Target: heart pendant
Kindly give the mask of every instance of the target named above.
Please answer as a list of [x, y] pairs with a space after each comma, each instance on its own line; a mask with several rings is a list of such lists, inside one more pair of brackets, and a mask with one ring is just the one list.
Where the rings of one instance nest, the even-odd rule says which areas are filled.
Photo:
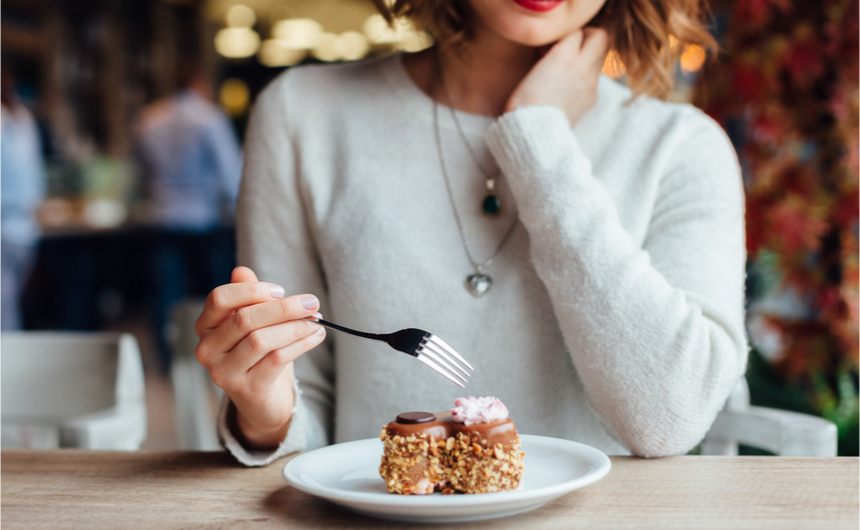
[[475, 273], [467, 277], [465, 283], [468, 290], [473, 296], [478, 297], [482, 296], [492, 285], [492, 279], [487, 275], [479, 273]]

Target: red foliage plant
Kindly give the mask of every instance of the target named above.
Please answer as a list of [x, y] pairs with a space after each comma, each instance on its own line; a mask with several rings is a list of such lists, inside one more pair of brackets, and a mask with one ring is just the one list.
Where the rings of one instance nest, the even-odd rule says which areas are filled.
[[752, 262], [765, 253], [776, 257], [776, 266], [785, 285], [793, 288], [810, 304], [809, 319], [768, 318], [781, 331], [783, 348], [774, 365], [789, 379], [809, 384], [814, 399], [821, 394], [821, 380], [830, 382], [824, 392], [832, 397], [840, 374], [856, 377], [858, 366], [858, 159], [858, 0], [825, 0], [814, 2], [779, 0], [740, 0], [724, 4], [729, 17], [720, 60], [707, 65], [699, 82], [696, 104], [729, 129], [740, 123], [744, 132], [739, 142], [747, 199], [747, 248]]

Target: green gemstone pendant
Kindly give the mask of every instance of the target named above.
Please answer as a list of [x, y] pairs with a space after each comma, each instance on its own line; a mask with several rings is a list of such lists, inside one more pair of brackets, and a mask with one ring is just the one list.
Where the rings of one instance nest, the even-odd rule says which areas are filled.
[[500, 201], [497, 196], [490, 194], [485, 197], [482, 203], [482, 210], [485, 215], [495, 216], [499, 214], [501, 210], [501, 205]]
[[501, 202], [494, 192], [495, 189], [496, 179], [491, 177], [486, 179], [485, 184], [488, 194], [484, 199], [482, 203], [482, 210], [484, 214], [491, 216], [497, 216], [501, 211]]

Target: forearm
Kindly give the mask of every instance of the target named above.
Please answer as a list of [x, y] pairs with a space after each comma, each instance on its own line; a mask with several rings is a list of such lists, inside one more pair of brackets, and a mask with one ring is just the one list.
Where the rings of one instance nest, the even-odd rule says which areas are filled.
[[[530, 234], [532, 261], [551, 298], [557, 320], [592, 407], [619, 439], [637, 455], [658, 456], [683, 452], [703, 435], [730, 389], [743, 370], [746, 352], [742, 324], [742, 298], [733, 295], [722, 299], [709, 298], [710, 287], [686, 289], [652, 265], [650, 253], [636, 245], [620, 221], [614, 201], [601, 182], [592, 175], [590, 165], [569, 128], [548, 111], [504, 116], [489, 134], [488, 143], [506, 175], [517, 202], [520, 218]], [[743, 278], [742, 258], [732, 270], [709, 270], [707, 266], [695, 271], [702, 282], [723, 281], [726, 289], [741, 289]], [[710, 245], [737, 253], [738, 230], [718, 230]], [[680, 264], [684, 253], [696, 250], [684, 247], [687, 241], [675, 241]]]

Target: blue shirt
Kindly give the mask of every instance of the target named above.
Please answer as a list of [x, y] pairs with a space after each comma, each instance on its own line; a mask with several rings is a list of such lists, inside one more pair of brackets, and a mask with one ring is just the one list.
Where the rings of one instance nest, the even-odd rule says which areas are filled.
[[162, 227], [181, 230], [208, 230], [221, 224], [224, 212], [232, 221], [241, 173], [241, 150], [228, 119], [218, 107], [194, 91], [184, 91], [169, 99], [153, 103], [142, 111], [136, 133], [136, 152], [144, 170], [153, 205], [154, 222]]
[[41, 152], [41, 142], [35, 122], [29, 112], [22, 105], [15, 105], [14, 110], [3, 105], [0, 114], [2, 125], [2, 137], [0, 137], [0, 218], [0, 234], [4, 242], [27, 246], [35, 244], [41, 233], [40, 228], [35, 219], [35, 210], [44, 198], [46, 185], [45, 180], [45, 170]]

